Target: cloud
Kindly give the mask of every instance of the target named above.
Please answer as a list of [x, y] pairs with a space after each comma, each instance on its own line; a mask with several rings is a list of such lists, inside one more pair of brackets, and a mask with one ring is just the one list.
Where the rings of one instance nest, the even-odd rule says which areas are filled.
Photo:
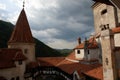
[[[84, 39], [85, 37], [89, 37], [90, 33], [94, 32], [93, 21], [92, 9], [90, 8], [92, 4], [92, 1], [86, 0], [26, 0], [25, 7], [26, 12], [30, 26], [32, 30], [33, 36], [34, 36], [45, 43], [52, 47], [57, 48], [71, 48], [76, 46], [75, 42], [78, 42], [75, 40], [79, 37], [81, 37]], [[0, 10], [3, 14], [3, 17], [0, 16], [0, 18], [5, 18], [3, 19], [10, 21], [15, 24], [19, 14], [22, 7], [22, 0], [7, 0], [6, 3], [3, 0], [3, 4], [7, 5], [6, 8], [7, 6], [6, 10], [2, 11]], [[11, 4], [15, 3], [14, 4], [14, 5]], [[7, 16], [4, 16], [5, 15]], [[62, 44], [63, 43], [65, 44]]]
[[6, 9], [6, 5], [5, 4], [1, 4], [0, 2], [0, 10], [5, 10]]
[[52, 39], [50, 43], [47, 43], [47, 45], [51, 46], [56, 49], [63, 49], [67, 48], [72, 49], [76, 47], [73, 45], [77, 45], [76, 41], [72, 42], [60, 39]]

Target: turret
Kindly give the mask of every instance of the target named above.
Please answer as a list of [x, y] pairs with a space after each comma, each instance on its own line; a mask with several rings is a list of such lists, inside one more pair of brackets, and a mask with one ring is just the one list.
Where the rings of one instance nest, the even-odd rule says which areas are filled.
[[9, 41], [8, 42], [8, 48], [17, 48], [22, 49], [22, 50], [24, 54], [27, 58], [26, 64], [27, 63], [28, 63], [32, 61], [35, 61], [35, 46], [34, 37], [33, 39], [29, 24], [27, 18], [24, 8], [23, 8], [21, 12], [17, 21], [16, 26], [15, 26]]

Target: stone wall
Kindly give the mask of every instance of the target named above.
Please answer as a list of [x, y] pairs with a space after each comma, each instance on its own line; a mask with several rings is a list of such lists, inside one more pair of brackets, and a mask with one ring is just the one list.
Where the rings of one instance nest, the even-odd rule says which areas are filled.
[[113, 28], [118, 26], [118, 23], [117, 12], [116, 8], [110, 5], [108, 5], [100, 3], [97, 3], [92, 6], [93, 7], [94, 21], [95, 32], [97, 33], [101, 32], [101, 27], [104, 26], [102, 25], [109, 26], [109, 28]]
[[18, 65], [18, 60], [16, 63], [15, 61], [16, 67], [5, 69], [0, 69], [0, 75], [4, 77], [8, 80], [12, 80], [10, 79], [14, 78], [14, 80], [16, 80], [16, 79], [18, 76], [20, 80], [24, 80], [24, 76], [25, 68], [25, 62], [23, 61], [22, 65]]
[[115, 58], [115, 52], [113, 51], [115, 46], [114, 45], [114, 37], [111, 31], [112, 30], [107, 29], [109, 30], [105, 30], [101, 32], [101, 38], [102, 52], [103, 67], [103, 74], [104, 80], [118, 80], [116, 79], [117, 77], [116, 68], [115, 63], [116, 65]]
[[99, 56], [100, 52], [99, 54], [99, 49], [90, 49], [89, 52], [90, 50], [90, 54], [88, 54], [88, 60], [97, 59], [99, 60]]

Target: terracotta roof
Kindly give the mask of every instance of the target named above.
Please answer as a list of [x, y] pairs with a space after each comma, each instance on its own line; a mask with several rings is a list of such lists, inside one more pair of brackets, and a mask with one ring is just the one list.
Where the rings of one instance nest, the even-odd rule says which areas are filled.
[[37, 62], [29, 62], [31, 63], [27, 64], [27, 67], [31, 68], [35, 68], [39, 66], [39, 63]]
[[2, 76], [0, 76], [0, 80], [8, 80]]
[[109, 0], [91, 0], [93, 1], [103, 3], [111, 5], [109, 4], [111, 4]]
[[88, 45], [89, 43], [88, 48], [91, 49], [98, 48], [98, 45], [95, 39], [96, 38], [91, 38], [90, 40], [89, 38], [89, 42]]
[[75, 52], [74, 51], [68, 55], [67, 58], [71, 59], [76, 60], [75, 56]]
[[76, 49], [84, 49], [84, 43], [83, 43], [79, 44], [79, 45], [74, 48]]
[[90, 65], [86, 64], [82, 64], [78, 62], [74, 62], [64, 59], [66, 60], [62, 61], [59, 65], [56, 66], [58, 67], [64, 71], [70, 74], [71, 74], [75, 71], [84, 72], [91, 70], [100, 66], [102, 65], [97, 63], [95, 64], [88, 64]]
[[29, 25], [26, 15], [24, 10], [23, 8], [20, 14], [17, 22], [13, 32], [9, 41], [7, 42], [10, 43], [20, 42], [27, 43], [34, 43], [34, 39], [33, 39], [31, 31]]
[[[116, 28], [112, 28], [112, 32], [115, 33], [113, 34], [120, 33], [120, 27], [114, 27]], [[99, 38], [101, 35], [101, 33], [97, 33], [96, 35], [95, 33], [95, 38]]]
[[27, 58], [22, 54], [22, 50], [18, 49], [11, 49], [5, 48], [7, 49], [0, 49], [0, 69], [4, 68], [8, 68], [15, 67], [15, 65], [14, 61], [20, 60], [24, 60]]
[[115, 33], [120, 33], [120, 27], [115, 27], [117, 28], [113, 28], [112, 31], [115, 35]]
[[[98, 48], [98, 45], [95, 39], [96, 38], [90, 38], [88, 41], [88, 46], [86, 46], [90, 49], [93, 49]], [[80, 44], [76, 47], [74, 48], [76, 49], [84, 49], [85, 43], [85, 42]]]
[[37, 59], [40, 64], [40, 66], [55, 66], [60, 62], [66, 58], [63, 57], [41, 57], [37, 58]]
[[102, 66], [95, 68], [89, 71], [83, 73], [91, 77], [101, 80], [103, 80], [103, 70]]
[[14, 58], [12, 59], [16, 61], [22, 60], [26, 60], [27, 58], [23, 55], [22, 50], [21, 52], [17, 52]]

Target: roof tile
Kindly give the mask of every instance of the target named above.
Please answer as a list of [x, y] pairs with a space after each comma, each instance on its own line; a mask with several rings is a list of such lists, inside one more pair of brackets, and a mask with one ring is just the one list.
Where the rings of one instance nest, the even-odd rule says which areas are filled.
[[[16, 61], [16, 60], [24, 60], [25, 56], [22, 54], [22, 50], [19, 49], [8, 49], [7, 47], [6, 49], [0, 49], [0, 69], [2, 69], [2, 68], [11, 68], [11, 67], [15, 67], [15, 64], [14, 61]], [[17, 53], [19, 53], [19, 58], [18, 55], [16, 56]], [[21, 56], [20, 55], [21, 55]], [[15, 56], [16, 56], [16, 57]]]
[[34, 39], [33, 39], [31, 31], [29, 25], [27, 18], [25, 13], [24, 8], [23, 8], [20, 14], [17, 22], [12, 34], [10, 40], [7, 42], [10, 43], [20, 42], [27, 43], [34, 43]]
[[36, 60], [38, 60], [40, 64], [40, 66], [55, 66], [60, 62], [66, 58], [63, 57], [40, 57]]
[[117, 28], [113, 28], [112, 31], [115, 35], [115, 33], [120, 33], [120, 27], [115, 27]]

